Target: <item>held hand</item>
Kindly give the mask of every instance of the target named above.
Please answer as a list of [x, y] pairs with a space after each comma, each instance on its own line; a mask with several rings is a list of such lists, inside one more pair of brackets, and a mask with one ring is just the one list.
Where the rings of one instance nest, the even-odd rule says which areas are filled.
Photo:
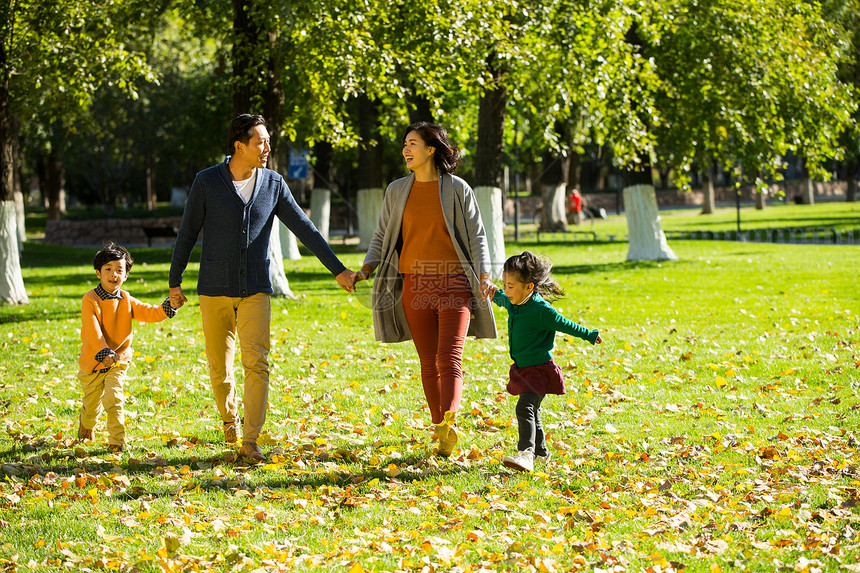
[[595, 344], [599, 344], [603, 341], [599, 333], [595, 341]]
[[172, 308], [177, 309], [182, 307], [187, 300], [187, 299], [183, 293], [181, 286], [171, 287], [169, 297], [170, 303]]
[[363, 270], [359, 270], [354, 274], [353, 283], [353, 289], [357, 283], [369, 279], [369, 273]]
[[111, 367], [116, 363], [116, 359], [113, 355], [109, 355], [103, 359], [101, 363], [105, 365], [105, 367]]
[[482, 298], [486, 299], [490, 299], [494, 295], [498, 288], [489, 278], [483, 278], [480, 285]]
[[351, 293], [355, 291], [354, 283], [356, 282], [355, 277], [356, 273], [348, 269], [346, 269], [339, 274], [336, 278], [337, 283], [347, 292]]

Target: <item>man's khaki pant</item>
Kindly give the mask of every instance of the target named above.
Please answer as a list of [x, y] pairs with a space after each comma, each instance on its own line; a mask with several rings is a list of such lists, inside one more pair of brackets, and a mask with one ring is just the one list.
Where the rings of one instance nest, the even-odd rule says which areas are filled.
[[217, 407], [223, 423], [238, 421], [238, 408], [233, 367], [237, 334], [239, 341], [244, 377], [243, 405], [244, 409], [243, 443], [256, 442], [265, 421], [268, 401], [269, 379], [268, 355], [270, 348], [270, 329], [271, 319], [270, 296], [264, 292], [247, 297], [200, 296], [199, 301], [211, 384]]
[[80, 411], [80, 422], [87, 430], [95, 427], [98, 417], [104, 409], [106, 413], [107, 421], [106, 429], [108, 434], [108, 443], [114, 445], [123, 445], [125, 441], [124, 386], [129, 362], [118, 362], [105, 373], [78, 373], [78, 377], [81, 382], [83, 393], [83, 399]]

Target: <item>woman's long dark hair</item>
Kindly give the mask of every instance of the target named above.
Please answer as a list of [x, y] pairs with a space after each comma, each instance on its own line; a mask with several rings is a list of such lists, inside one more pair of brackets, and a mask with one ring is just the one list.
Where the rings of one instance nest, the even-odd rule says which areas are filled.
[[408, 127], [403, 138], [404, 144], [409, 133], [415, 131], [426, 145], [435, 149], [434, 155], [436, 168], [440, 173], [449, 174], [454, 172], [459, 163], [461, 156], [460, 150], [455, 146], [450, 143], [446, 130], [437, 124], [422, 121], [413, 124]]
[[543, 260], [530, 251], [526, 251], [508, 258], [504, 264], [503, 273], [516, 273], [522, 283], [534, 283], [534, 291], [543, 297], [551, 300], [563, 297], [565, 293], [561, 286], [550, 277], [552, 263], [548, 260]]

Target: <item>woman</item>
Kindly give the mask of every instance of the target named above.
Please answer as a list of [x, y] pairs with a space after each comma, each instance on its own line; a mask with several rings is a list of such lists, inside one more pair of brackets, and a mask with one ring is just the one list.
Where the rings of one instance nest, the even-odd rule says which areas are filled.
[[467, 183], [452, 174], [460, 160], [459, 150], [450, 143], [444, 128], [421, 121], [409, 127], [404, 138], [402, 154], [412, 174], [392, 182], [387, 188], [378, 224], [356, 281], [365, 280], [378, 268], [372, 291], [373, 320], [376, 339], [385, 342], [397, 342], [412, 339], [420, 359], [422, 383], [442, 457], [450, 455], [458, 441], [455, 419], [463, 392], [462, 355], [466, 335], [494, 339], [496, 330], [490, 304], [485, 300], [492, 289], [488, 245], [474, 193]]

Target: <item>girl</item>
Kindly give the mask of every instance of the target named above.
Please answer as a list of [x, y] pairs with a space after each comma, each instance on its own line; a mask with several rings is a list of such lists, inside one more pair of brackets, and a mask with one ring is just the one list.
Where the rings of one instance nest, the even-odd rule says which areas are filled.
[[507, 389], [510, 394], [519, 396], [516, 411], [519, 432], [518, 455], [504, 457], [503, 465], [521, 471], [532, 471], [535, 456], [545, 461], [549, 458], [539, 411], [540, 405], [546, 394], [565, 394], [565, 389], [561, 371], [551, 358], [556, 330], [588, 341], [593, 344], [603, 342], [597, 330], [589, 330], [563, 317], [543, 297], [557, 298], [564, 296], [562, 288], [550, 278], [551, 263], [542, 261], [533, 253], [527, 251], [511, 257], [504, 264], [502, 277], [504, 290], [494, 288], [493, 302], [509, 311], [508, 321], [510, 354], [515, 363], [510, 366], [510, 377]]

